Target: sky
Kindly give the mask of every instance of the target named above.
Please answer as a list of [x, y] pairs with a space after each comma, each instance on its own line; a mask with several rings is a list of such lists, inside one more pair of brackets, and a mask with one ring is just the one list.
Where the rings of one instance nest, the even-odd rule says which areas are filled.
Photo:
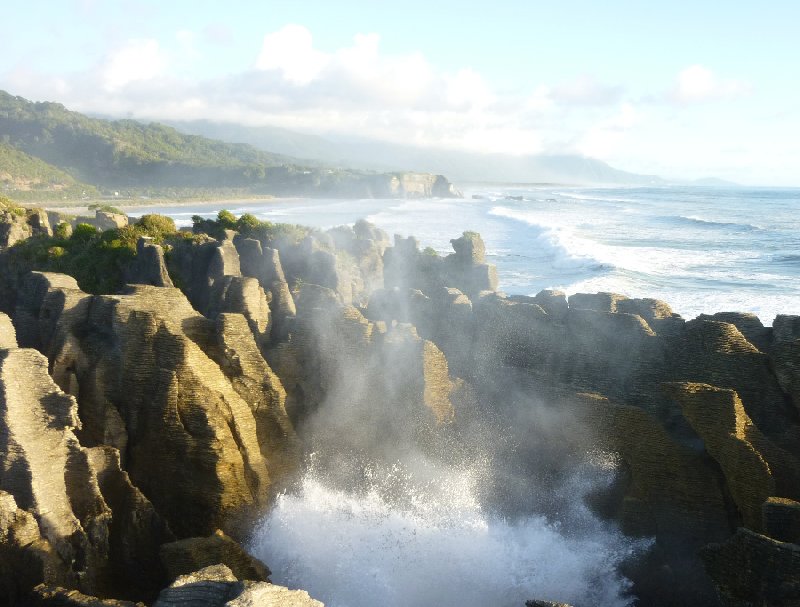
[[320, 135], [350, 135], [414, 145], [481, 152], [583, 154], [628, 171], [685, 179], [713, 176], [745, 184], [800, 186], [800, 35], [800, 2], [777, 0], [769, 3], [677, 0], [670, 2], [563, 0], [424, 1], [225, 1], [28, 0], [7, 3], [0, 32], [0, 89], [37, 101], [57, 101], [78, 112], [149, 120], [212, 119], [251, 125], [272, 125]]

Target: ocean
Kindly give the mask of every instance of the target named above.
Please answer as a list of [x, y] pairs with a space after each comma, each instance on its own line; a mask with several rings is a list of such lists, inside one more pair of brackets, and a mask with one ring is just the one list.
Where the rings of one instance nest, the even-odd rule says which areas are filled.
[[[662, 299], [687, 320], [703, 313], [734, 311], [755, 313], [768, 326], [777, 314], [800, 314], [800, 189], [717, 187], [607, 187], [499, 186], [468, 186], [464, 199], [388, 200], [328, 200], [308, 199], [278, 200], [246, 205], [227, 205], [236, 215], [249, 211], [262, 219], [328, 228], [366, 218], [391, 234], [415, 235], [423, 247], [430, 246], [444, 255], [452, 251], [449, 241], [468, 229], [480, 232], [486, 244], [488, 261], [497, 265], [501, 290], [509, 294], [534, 294], [545, 288], [562, 289], [565, 293], [611, 291], [631, 296]], [[132, 209], [131, 216], [153, 211], [170, 215], [181, 225], [190, 225], [192, 215], [214, 216], [225, 204]]]

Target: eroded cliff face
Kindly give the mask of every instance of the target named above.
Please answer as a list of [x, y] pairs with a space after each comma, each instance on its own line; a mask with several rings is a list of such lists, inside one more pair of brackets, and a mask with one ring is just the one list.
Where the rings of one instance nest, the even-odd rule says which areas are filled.
[[[484, 490], [492, 506], [513, 516], [529, 505], [533, 493], [545, 495], [590, 451], [614, 455], [618, 472], [612, 485], [591, 497], [592, 507], [632, 536], [655, 538], [651, 551], [628, 571], [643, 604], [785, 605], [797, 599], [798, 501], [800, 497], [800, 318], [780, 316], [769, 329], [749, 315], [727, 313], [685, 321], [663, 302], [608, 293], [572, 295], [547, 290], [531, 297], [500, 294], [480, 236], [469, 232], [452, 241], [454, 252], [445, 258], [420, 250], [414, 238], [390, 238], [364, 221], [352, 227], [258, 240], [229, 232], [220, 240], [200, 236], [173, 242], [169, 253], [151, 242], [141, 241], [122, 293], [91, 296], [65, 275], [32, 272], [0, 289], [11, 318], [0, 314], [0, 562], [6, 603], [44, 582], [39, 594], [58, 594], [58, 585], [103, 597], [152, 600], [175, 576], [222, 560], [231, 569], [209, 587], [241, 602], [243, 576], [263, 581], [266, 569], [247, 561], [236, 542], [278, 489], [290, 482], [307, 450], [364, 451], [392, 459], [397, 444], [429, 449], [446, 435], [458, 440], [439, 444], [467, 451], [475, 446], [474, 428], [499, 428], [497, 458], [512, 458], [527, 480], [511, 484], [498, 468]], [[164, 605], [179, 599], [186, 583], [177, 583], [160, 598]], [[263, 586], [257, 592], [284, 592]]]
[[[800, 439], [796, 396], [798, 324], [793, 317], [779, 317], [770, 330], [751, 315], [728, 313], [684, 321], [663, 302], [608, 293], [572, 295], [545, 290], [533, 297], [503, 295], [483, 267], [482, 244], [469, 234], [453, 242], [455, 254], [443, 259], [421, 253], [413, 239], [398, 239], [385, 256], [387, 289], [372, 293], [366, 316], [385, 322], [411, 322], [446, 354], [452, 372], [476, 388], [478, 399], [516, 425], [526, 407], [540, 407], [559, 417], [559, 429], [552, 437], [562, 448], [529, 447], [530, 472], [543, 465], [559, 466], [555, 461], [596, 447], [615, 454], [621, 463], [618, 481], [597, 508], [633, 535], [656, 538], [646, 564], [633, 574], [637, 594], [646, 605], [713, 604], [718, 600], [715, 583], [725, 604], [743, 605], [743, 595], [726, 589], [726, 576], [746, 575], [757, 596], [771, 604], [781, 604], [765, 589], [773, 586], [776, 574], [748, 566], [754, 549], [742, 541], [722, 545], [706, 574], [696, 552], [707, 544], [726, 541], [742, 526], [753, 534], [772, 533], [762, 522], [761, 505], [783, 499], [797, 500], [800, 489]], [[784, 575], [793, 580], [794, 562], [784, 548], [774, 558]], [[763, 556], [773, 544], [766, 540], [756, 542]], [[796, 596], [784, 588], [781, 600]], [[543, 437], [530, 425], [530, 432], [541, 441]]]

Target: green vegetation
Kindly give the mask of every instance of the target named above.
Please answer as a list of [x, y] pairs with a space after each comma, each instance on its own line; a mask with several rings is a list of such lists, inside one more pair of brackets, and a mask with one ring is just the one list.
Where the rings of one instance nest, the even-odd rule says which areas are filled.
[[4, 195], [0, 195], [0, 211], [6, 211], [11, 213], [15, 215], [22, 216], [26, 215], [26, 209], [18, 205], [12, 200]]
[[311, 228], [293, 224], [275, 223], [259, 220], [254, 215], [246, 213], [237, 218], [234, 214], [224, 209], [218, 212], [217, 219], [206, 219], [198, 215], [192, 217], [194, 234], [205, 234], [218, 239], [223, 238], [225, 230], [235, 230], [245, 237], [257, 239], [268, 246], [277, 241], [288, 242], [294, 244], [302, 240], [311, 232]]
[[124, 214], [124, 212], [118, 208], [114, 206], [108, 204], [100, 203], [92, 203], [87, 206], [88, 210], [93, 211], [99, 211], [116, 214]]
[[96, 294], [117, 292], [123, 286], [125, 269], [136, 253], [136, 246], [140, 236], [149, 236], [159, 243], [177, 235], [173, 219], [158, 215], [144, 215], [136, 224], [103, 232], [88, 224], [78, 224], [69, 237], [67, 224], [61, 224], [56, 228], [54, 237], [33, 237], [19, 243], [10, 249], [9, 254], [13, 256], [13, 264], [19, 271], [36, 270], [60, 272], [73, 276], [83, 291]]
[[68, 110], [59, 103], [32, 102], [0, 90], [0, 178], [6, 180], [6, 189], [25, 199], [95, 199], [101, 195], [117, 199], [137, 197], [182, 198], [197, 196], [219, 196], [216, 192], [238, 191], [240, 195], [277, 195], [390, 196], [392, 175], [310, 165], [306, 162], [262, 151], [245, 144], [232, 144], [187, 134], [157, 123], [145, 124], [131, 120], [105, 120], [92, 118]]

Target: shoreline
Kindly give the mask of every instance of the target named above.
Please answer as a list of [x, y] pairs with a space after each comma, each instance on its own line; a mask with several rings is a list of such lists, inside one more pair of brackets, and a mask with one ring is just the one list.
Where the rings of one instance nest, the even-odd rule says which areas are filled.
[[127, 215], [128, 211], [159, 207], [174, 207], [207, 206], [222, 204], [229, 204], [239, 206], [249, 206], [307, 200], [307, 198], [296, 197], [253, 196], [244, 198], [232, 197], [226, 197], [215, 199], [202, 198], [194, 199], [162, 199], [164, 198], [141, 200], [98, 200], [80, 201], [82, 204], [66, 205], [61, 203], [53, 204], [49, 201], [17, 203], [21, 206], [32, 208], [42, 208], [49, 211], [75, 215], [83, 215], [90, 214], [94, 211], [89, 209], [89, 205], [99, 204], [112, 206], [117, 208]]

